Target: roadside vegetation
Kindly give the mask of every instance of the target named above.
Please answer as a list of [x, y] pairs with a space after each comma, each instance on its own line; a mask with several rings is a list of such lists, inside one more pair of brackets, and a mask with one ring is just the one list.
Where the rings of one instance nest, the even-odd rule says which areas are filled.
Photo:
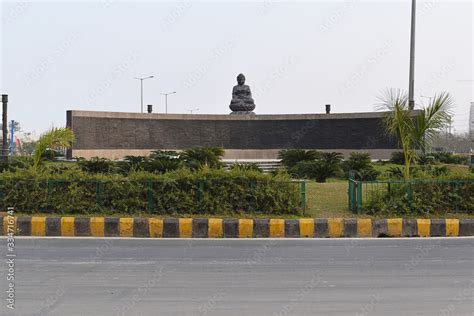
[[[156, 216], [233, 216], [246, 217], [273, 216], [296, 217], [413, 216], [474, 216], [474, 168], [470, 165], [468, 156], [436, 151], [432, 144], [439, 140], [440, 132], [450, 117], [451, 97], [446, 93], [435, 97], [430, 105], [414, 116], [408, 109], [406, 94], [390, 89], [382, 99], [381, 109], [389, 110], [385, 122], [386, 132], [400, 141], [400, 151], [394, 152], [389, 161], [374, 161], [368, 153], [354, 152], [344, 159], [342, 153], [297, 149], [288, 149], [280, 151], [281, 168], [269, 174], [263, 173], [256, 164], [235, 164], [227, 168], [222, 162], [224, 149], [214, 147], [192, 148], [181, 152], [157, 150], [146, 156], [128, 156], [119, 161], [96, 157], [89, 159], [77, 157], [71, 162], [61, 161], [61, 155], [75, 139], [70, 129], [52, 129], [40, 137], [31, 155], [12, 157], [8, 163], [0, 163], [0, 197], [5, 205], [14, 205], [20, 213], [95, 215], [115, 214], [126, 215], [146, 214]], [[357, 214], [349, 210], [348, 187], [350, 178], [362, 187], [362, 207]], [[303, 200], [301, 179], [306, 181], [305, 208]]]

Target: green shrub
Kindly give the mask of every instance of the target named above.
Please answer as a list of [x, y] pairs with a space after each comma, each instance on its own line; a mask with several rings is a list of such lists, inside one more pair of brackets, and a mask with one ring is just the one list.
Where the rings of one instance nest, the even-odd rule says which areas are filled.
[[274, 176], [251, 170], [247, 171], [204, 168], [193, 172], [185, 169], [159, 174], [142, 171], [132, 173], [127, 177], [117, 174], [94, 174], [78, 170], [67, 170], [61, 174], [51, 174], [29, 170], [22, 170], [15, 172], [5, 172], [0, 175], [0, 191], [3, 205], [13, 206], [20, 212], [34, 213], [39, 211], [44, 212], [79, 214], [101, 213], [105, 214], [114, 213], [134, 214], [143, 212], [154, 214], [178, 216], [188, 214], [208, 214], [229, 215], [238, 213], [247, 214], [263, 213], [268, 214], [300, 214], [300, 199], [299, 184], [291, 181], [288, 175], [280, 173]]
[[181, 160], [177, 158], [167, 158], [164, 157], [160, 158], [148, 159], [143, 162], [143, 167], [142, 169], [149, 172], [158, 173], [163, 173], [177, 170], [183, 167], [183, 165], [182, 160]]
[[316, 180], [316, 182], [326, 182], [327, 179], [336, 175], [340, 169], [340, 163], [342, 158], [342, 154], [331, 152], [333, 153], [319, 153], [316, 159], [312, 161], [302, 161], [298, 162], [295, 166], [290, 169], [291, 174], [293, 174], [301, 178], [306, 178]]
[[289, 170], [294, 167], [300, 162], [305, 161], [312, 161], [319, 157], [319, 153], [314, 150], [292, 149], [286, 149], [280, 151], [278, 155], [278, 159], [280, 159], [283, 166]]
[[93, 157], [89, 160], [80, 160], [78, 161], [78, 165], [81, 169], [82, 170], [89, 173], [109, 173], [112, 169], [114, 165], [112, 161], [105, 158]]
[[184, 160], [185, 166], [192, 170], [196, 170], [202, 168], [203, 166], [207, 166], [211, 168], [221, 168], [222, 166], [221, 159], [224, 154], [223, 148], [215, 147], [196, 147], [184, 151], [180, 156]]
[[231, 165], [230, 170], [244, 171], [249, 171], [262, 172], [262, 171], [256, 163], [250, 163], [242, 164], [236, 163]]
[[435, 181], [431, 180], [391, 183], [390, 188], [387, 184], [383, 190], [380, 187], [376, 190], [366, 192], [367, 201], [363, 209], [369, 214], [384, 216], [428, 215], [433, 214], [442, 214], [459, 211], [470, 212], [474, 212], [474, 180], [465, 179], [467, 180], [455, 180]]
[[405, 161], [404, 155], [403, 152], [397, 151], [393, 152], [392, 152], [390, 160], [391, 163], [399, 165], [404, 165]]
[[347, 160], [342, 163], [342, 167], [345, 172], [347, 178], [352, 171], [354, 179], [358, 180], [367, 181], [371, 181], [375, 180], [380, 173], [372, 166], [370, 154], [364, 153], [352, 152]]
[[441, 152], [437, 153], [432, 154], [436, 161], [447, 164], [467, 164], [468, 162], [468, 158], [464, 156], [458, 155], [453, 154], [448, 152]]

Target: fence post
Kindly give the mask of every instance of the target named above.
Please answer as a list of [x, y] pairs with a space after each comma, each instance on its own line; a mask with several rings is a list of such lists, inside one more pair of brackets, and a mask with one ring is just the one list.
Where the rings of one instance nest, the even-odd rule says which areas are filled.
[[355, 185], [357, 194], [357, 214], [361, 214], [362, 206], [362, 198], [363, 182], [361, 181], [355, 181]]
[[301, 207], [303, 210], [303, 214], [305, 213], [306, 207], [306, 183], [304, 179], [301, 183], [300, 181], [300, 191]]
[[96, 203], [98, 207], [101, 207], [102, 202], [100, 201], [102, 200], [101, 198], [102, 184], [100, 180], [96, 180], [95, 182], [96, 186]]
[[411, 181], [408, 181], [406, 189], [408, 202], [410, 210], [411, 210], [412, 206], [413, 195]]
[[459, 212], [459, 201], [458, 197], [460, 196], [458, 196], [459, 190], [459, 181], [455, 181], [455, 185], [454, 192], [456, 197], [455, 212]]
[[153, 184], [151, 180], [149, 180], [146, 182], [147, 186], [147, 208], [149, 212], [152, 212], [154, 207], [153, 198]]
[[198, 180], [197, 197], [198, 202], [201, 202], [203, 198], [204, 184], [201, 180]]
[[52, 209], [51, 201], [52, 189], [52, 181], [54, 180], [46, 180], [47, 182], [47, 209], [50, 210]]
[[2, 180], [0, 180], [0, 201], [1, 205], [5, 205], [4, 196], [4, 189], [5, 191], [4, 185], [4, 181]]

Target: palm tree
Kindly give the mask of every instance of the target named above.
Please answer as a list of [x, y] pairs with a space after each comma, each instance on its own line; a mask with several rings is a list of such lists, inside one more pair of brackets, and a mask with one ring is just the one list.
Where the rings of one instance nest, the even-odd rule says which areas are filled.
[[222, 166], [221, 159], [224, 154], [224, 149], [220, 147], [195, 147], [184, 151], [181, 156], [184, 161], [186, 166], [194, 170], [198, 169], [206, 165], [211, 168], [219, 168]]
[[56, 149], [71, 148], [72, 144], [74, 140], [74, 135], [72, 130], [68, 128], [53, 128], [45, 133], [41, 135], [37, 143], [36, 149], [34, 153], [33, 162], [33, 168], [36, 169], [40, 163], [42, 156], [46, 150], [51, 149]]
[[413, 112], [409, 109], [407, 93], [403, 91], [394, 89], [388, 89], [382, 97], [380, 97], [381, 103], [378, 109], [388, 110], [384, 123], [386, 131], [391, 136], [397, 137], [403, 152], [405, 165], [404, 172], [405, 179], [410, 179], [410, 168], [417, 156], [417, 150], [420, 149], [424, 151], [436, 135], [444, 128], [451, 118], [451, 108], [453, 104], [453, 100], [449, 94], [445, 92], [435, 95], [431, 102], [427, 107], [423, 107], [419, 113]]

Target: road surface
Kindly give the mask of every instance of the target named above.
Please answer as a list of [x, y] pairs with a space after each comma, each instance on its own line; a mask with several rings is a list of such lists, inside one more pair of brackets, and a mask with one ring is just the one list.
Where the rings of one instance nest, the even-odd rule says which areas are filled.
[[[17, 238], [15, 248], [15, 311], [11, 314], [6, 307], [7, 302], [3, 298], [0, 315], [251, 315], [474, 315], [474, 238], [424, 239], [366, 239], [208, 240], [56, 238]], [[1, 267], [1, 293], [6, 298], [8, 265], [5, 260]], [[6, 256], [6, 238], [1, 238], [3, 255]]]

